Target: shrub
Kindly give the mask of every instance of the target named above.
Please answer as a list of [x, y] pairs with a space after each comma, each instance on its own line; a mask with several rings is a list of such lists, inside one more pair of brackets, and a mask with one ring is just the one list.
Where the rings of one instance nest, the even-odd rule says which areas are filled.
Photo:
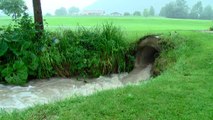
[[33, 75], [35, 70], [37, 69], [38, 64], [38, 60], [35, 52], [34, 51], [34, 47], [33, 45], [35, 33], [34, 26], [30, 17], [26, 14], [21, 18], [21, 19], [17, 20], [15, 25], [9, 25], [8, 27], [0, 29], [0, 69], [1, 71], [0, 76], [0, 80], [4, 79], [7, 83], [20, 85], [26, 83], [26, 82], [28, 75]]
[[125, 11], [124, 16], [130, 16], [132, 15], [128, 12], [126, 12]]
[[158, 75], [164, 71], [168, 68], [173, 66], [179, 58], [179, 56], [183, 49], [188, 49], [188, 44], [186, 42], [186, 38], [182, 37], [177, 33], [175, 32], [174, 34], [173, 31], [170, 35], [166, 35], [162, 36], [162, 37], [159, 44], [160, 44], [161, 48], [161, 52], [159, 56], [156, 60], [154, 64], [154, 69], [153, 71], [154, 75]]
[[136, 11], [132, 14], [135, 16], [141, 16], [141, 12], [140, 11]]
[[213, 31], [213, 26], [212, 26], [208, 29], [211, 31]]
[[[44, 51], [42, 52], [40, 57], [41, 63], [39, 68], [42, 68], [39, 73], [39, 76], [43, 78], [55, 75], [65, 77], [75, 76], [86, 77], [96, 77], [102, 75], [127, 71], [131, 70], [133, 66], [126, 63], [131, 62], [130, 58], [131, 57], [127, 55], [130, 50], [128, 45], [120, 29], [111, 24], [108, 23], [103, 25], [88, 29], [83, 27], [78, 27], [76, 31], [68, 30], [61, 30], [64, 32], [56, 32], [51, 34], [52, 39], [50, 39], [43, 44]], [[129, 58], [129, 61], [126, 60]]]

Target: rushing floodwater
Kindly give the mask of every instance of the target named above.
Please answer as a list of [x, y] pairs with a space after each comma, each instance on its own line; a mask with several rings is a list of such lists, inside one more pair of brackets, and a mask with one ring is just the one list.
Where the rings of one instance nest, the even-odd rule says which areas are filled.
[[85, 95], [90, 95], [95, 92], [103, 90], [116, 88], [121, 87], [129, 83], [136, 83], [140, 81], [149, 79], [150, 77], [151, 67], [153, 66], [149, 65], [144, 69], [136, 69], [132, 72], [129, 74], [125, 73], [121, 74], [116, 74], [106, 77], [100, 77], [96, 79], [91, 79], [85, 80], [89, 82], [87, 83], [86, 83], [82, 81], [78, 81], [75, 79], [69, 79], [55, 78], [48, 80], [36, 80], [32, 81], [26, 85], [26, 87], [0, 85], [0, 108], [6, 110], [21, 109], [38, 104], [42, 104], [59, 100], [69, 97], [77, 96], [82, 95], [87, 96]]

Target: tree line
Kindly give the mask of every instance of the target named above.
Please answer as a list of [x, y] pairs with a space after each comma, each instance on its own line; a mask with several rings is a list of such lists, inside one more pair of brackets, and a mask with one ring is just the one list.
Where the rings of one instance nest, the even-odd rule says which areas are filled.
[[[61, 16], [74, 15], [78, 14], [80, 11], [80, 9], [76, 7], [72, 7], [68, 9], [67, 9], [63, 7], [59, 8], [55, 10], [55, 15], [57, 16]], [[131, 15], [136, 16], [142, 16], [146, 17], [151, 16], [155, 16], [155, 11], [153, 6], [151, 6], [150, 9], [144, 9], [144, 10], [143, 12], [137, 11], [133, 12], [132, 14], [129, 12], [124, 12], [124, 14], [122, 15], [127, 16], [133, 16]], [[52, 15], [48, 13], [48, 14], [45, 15], [50, 16]]]
[[55, 10], [55, 15], [57, 16], [61, 16], [74, 15], [78, 14], [80, 11], [81, 10], [77, 7], [71, 7], [68, 9], [64, 8], [66, 7], [62, 7], [60, 8]]
[[146, 8], [142, 11], [144, 12], [136, 11], [132, 13], [134, 14], [128, 13], [130, 12], [126, 12], [122, 15], [127, 16], [132, 16], [130, 15], [137, 16], [145, 16], [143, 17], [155, 16], [155, 10], [153, 6], [152, 6], [148, 9]]
[[208, 5], [207, 6], [203, 6], [202, 1], [199, 1], [190, 8], [187, 4], [187, 1], [185, 0], [178, 0], [170, 2], [163, 7], [162, 7], [159, 15], [164, 17], [171, 18], [177, 18], [188, 19], [186, 18], [195, 19], [205, 19], [209, 20], [213, 19], [213, 11], [212, 6]]
[[[199, 1], [192, 6], [192, 8], [189, 7], [186, 0], [176, 0], [171, 2], [170, 2], [161, 8], [159, 16], [161, 16], [169, 18], [194, 19], [205, 19], [209, 20], [213, 19], [213, 10], [212, 6], [209, 5], [205, 6], [203, 5], [202, 1]], [[23, 0], [0, 0], [0, 10], [1, 10], [7, 15], [11, 16], [15, 19], [21, 16], [27, 8]], [[71, 7], [68, 9], [62, 7], [55, 10], [55, 14], [56, 16], [60, 16], [77, 15], [80, 11], [80, 9], [76, 7]], [[141, 13], [140, 11], [136, 11], [132, 13], [126, 12], [122, 15], [126, 16], [132, 16], [130, 15], [137, 16], [145, 16], [143, 17], [155, 16], [155, 10], [153, 6], [152, 6], [148, 9], [144, 9]], [[46, 16], [51, 16], [51, 14], [47, 13]]]

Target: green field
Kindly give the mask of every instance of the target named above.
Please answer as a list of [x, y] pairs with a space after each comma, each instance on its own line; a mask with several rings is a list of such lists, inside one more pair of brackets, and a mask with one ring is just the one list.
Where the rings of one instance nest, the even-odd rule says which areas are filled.
[[[159, 31], [178, 30], [205, 30], [209, 28], [209, 27], [212, 23], [212, 21], [208, 20], [187, 20], [189, 19], [184, 20], [176, 19], [172, 19], [156, 17], [150, 17], [146, 18], [142, 17], [88, 17], [84, 16], [86, 17], [46, 17], [44, 18], [48, 24], [48, 28], [56, 28], [60, 27], [71, 28], [75, 27], [79, 25], [88, 27], [93, 26], [107, 22], [111, 22], [121, 27], [123, 30], [128, 31]], [[9, 24], [11, 20], [10, 19], [9, 17], [4, 17], [0, 18], [0, 26], [4, 25]]]
[[[56, 30], [60, 29], [69, 28], [73, 29], [78, 26], [90, 27], [93, 26], [100, 25], [104, 23], [109, 22], [114, 24], [117, 26], [121, 27], [122, 30], [128, 34], [128, 38], [133, 39], [140, 37], [145, 34], [152, 33], [160, 33], [168, 31], [180, 31], [204, 30], [208, 30], [209, 28], [213, 23], [212, 21], [208, 20], [199, 20], [179, 19], [172, 19], [157, 17], [147, 17], [149, 18], [141, 17], [104, 17], [106, 16], [100, 17], [78, 16], [80, 17], [44, 17], [46, 25], [46, 29], [51, 30]], [[5, 25], [9, 25], [7, 24], [11, 23], [11, 18], [7, 17], [0, 17], [0, 26]]]
[[120, 26], [127, 31], [143, 31], [158, 30], [156, 31], [163, 30], [190, 30], [207, 29], [211, 23], [211, 21], [188, 20], [169, 19], [163, 18], [154, 18], [134, 17], [72, 17], [74, 18], [66, 17], [59, 18], [55, 17], [48, 17], [50, 18], [45, 18], [49, 24], [50, 27], [60, 26], [71, 27], [78, 25], [78, 24], [84, 26], [91, 26], [104, 23], [105, 22], [112, 22], [117, 25]]
[[[100, 25], [104, 23], [109, 22], [114, 24], [117, 26], [121, 27], [122, 31], [126, 32], [128, 36], [127, 37], [131, 39], [134, 39], [140, 37], [145, 34], [152, 33], [160, 33], [170, 31], [180, 31], [204, 30], [208, 30], [209, 28], [213, 23], [212, 21], [208, 20], [199, 20], [179, 19], [172, 19], [157, 17], [147, 17], [149, 18], [141, 17], [104, 17], [106, 16], [100, 17], [80, 16], [78, 17], [45, 17], [44, 16], [46, 29], [50, 30], [69, 29], [69, 28], [74, 29], [78, 26], [90, 27]], [[0, 26], [7, 25], [11, 22], [11, 18], [7, 17], [0, 17]]]
[[[208, 30], [208, 29], [212, 23], [211, 21], [197, 20], [181, 20], [161, 18], [124, 17], [78, 17], [74, 18], [62, 17], [64, 18], [48, 17], [50, 18], [45, 18], [49, 24], [47, 29], [56, 29], [58, 26], [72, 28], [77, 25], [88, 26], [88, 27], [106, 22], [112, 22], [116, 25], [120, 26], [122, 30], [128, 33], [129, 38], [133, 39], [142, 35], [149, 33], [162, 33], [175, 30], [182, 38], [187, 40], [184, 45], [168, 53], [166, 57], [176, 56], [177, 62], [175, 63], [161, 75], [137, 86], [128, 86], [124, 88], [113, 90], [104, 91], [87, 97], [80, 97], [68, 99], [63, 101], [46, 105], [33, 107], [27, 110], [10, 113], [6, 113], [2, 112], [0, 115], [0, 120], [8, 120], [12, 119], [23, 120], [53, 120], [58, 119], [63, 120], [67, 120], [71, 119], [76, 120], [83, 120], [81, 119], [90, 120], [96, 119], [117, 120], [165, 120], [213, 120], [213, 48], [213, 34], [199, 32], [199, 30]], [[0, 23], [2, 25], [8, 24], [9, 19], [1, 18]]]

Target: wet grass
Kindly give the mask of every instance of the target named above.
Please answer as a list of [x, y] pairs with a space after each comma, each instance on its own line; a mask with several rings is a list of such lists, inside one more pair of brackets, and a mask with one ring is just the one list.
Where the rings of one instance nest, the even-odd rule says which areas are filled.
[[173, 51], [164, 57], [168, 57], [174, 53], [177, 58], [177, 62], [170, 68], [161, 75], [147, 82], [145, 82], [135, 86], [129, 86], [122, 88], [100, 92], [88, 97], [80, 97], [69, 99], [59, 102], [46, 105], [38, 106], [22, 111], [13, 112], [9, 114], [5, 113], [0, 114], [0, 119], [3, 120], [15, 119], [20, 120], [33, 120], [31, 119], [40, 120], [46, 119], [49, 120], [53, 120], [57, 119], [64, 120], [72, 119], [79, 120], [86, 119], [84, 120], [101, 119], [118, 119], [122, 120], [127, 119], [145, 119], [174, 120], [178, 119], [189, 120], [211, 120], [213, 117], [213, 79], [213, 35], [211, 34], [195, 32], [178, 32], [182, 37], [187, 40], [185, 45]]
[[[161, 33], [171, 31], [180, 30], [184, 31], [195, 30], [209, 30], [210, 26], [212, 26], [212, 21], [208, 20], [200, 20], [180, 19], [173, 19], [157, 17], [150, 17], [146, 18], [142, 17], [112, 17], [104, 16], [100, 17], [90, 16], [79, 16], [77, 17], [44, 17], [44, 18], [46, 22], [44, 23], [48, 23], [45, 28], [49, 30], [56, 30], [57, 32], [58, 28], [60, 28], [64, 29], [68, 28], [74, 29], [78, 26], [91, 27], [91, 26], [100, 25], [107, 22], [111, 22], [119, 27], [125, 32], [126, 32], [128, 38], [132, 39], [136, 39], [142, 36], [143, 35], [151, 33]], [[11, 21], [10, 17], [0, 17], [0, 26], [9, 24]]]
[[158, 17], [154, 18], [150, 17], [151, 18], [137, 17], [49, 17], [45, 18], [48, 23], [49, 23], [49, 28], [57, 26], [74, 27], [79, 24], [79, 25], [88, 26], [88, 27], [91, 26], [98, 24], [102, 24], [104, 22], [112, 22], [119, 26], [123, 27], [124, 30], [131, 31], [136, 31], [141, 30], [139, 31], [162, 30], [193, 30], [204, 29], [208, 29], [211, 24], [211, 21], [201, 20], [179, 20], [175, 19], [159, 18]]
[[[180, 30], [184, 31], [195, 30], [209, 30], [210, 26], [212, 26], [212, 21], [208, 20], [201, 20], [181, 19], [173, 19], [157, 17], [147, 17], [149, 18], [141, 17], [117, 17], [101, 16], [97, 17], [93, 16], [79, 16], [77, 17], [44, 17], [44, 18], [46, 22], [44, 23], [48, 23], [45, 28], [52, 31], [58, 30], [58, 28], [67, 29], [65, 28], [70, 29], [68, 28], [74, 29], [78, 26], [90, 27], [93, 26], [100, 25], [107, 22], [109, 23], [111, 22], [119, 27], [125, 32], [126, 32], [128, 38], [133, 39], [139, 38], [143, 35], [151, 33], [161, 33], [171, 31]], [[0, 17], [0, 26], [5, 25], [7, 25], [12, 22], [10, 17]]]
[[[165, 31], [172, 30], [203, 30], [206, 29], [207, 31], [212, 24], [212, 21], [208, 20], [203, 20], [177, 19], [172, 19], [157, 17], [150, 17], [146, 18], [142, 17], [109, 17], [105, 16], [101, 17], [81, 16], [77, 16], [79, 17], [44, 17], [44, 18], [48, 24], [47, 23], [47, 28], [51, 29], [55, 29], [59, 27], [71, 28], [75, 27], [79, 25], [87, 27], [90, 27], [98, 24], [102, 24], [108, 22], [112, 22], [121, 27], [122, 27], [123, 30], [128, 31], [141, 31], [162, 31], [167, 30]], [[4, 25], [9, 24], [11, 20], [10, 19], [9, 17], [1, 17], [0, 20], [0, 26]]]

